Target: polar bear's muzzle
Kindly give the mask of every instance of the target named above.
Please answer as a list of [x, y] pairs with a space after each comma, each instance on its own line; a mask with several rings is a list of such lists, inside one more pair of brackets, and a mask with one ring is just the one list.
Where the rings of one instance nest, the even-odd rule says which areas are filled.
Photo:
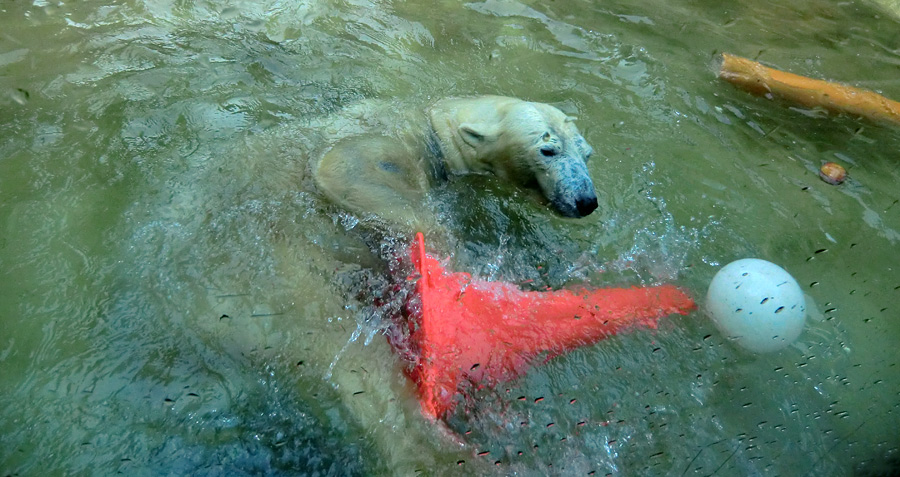
[[558, 161], [551, 167], [537, 177], [540, 187], [554, 209], [562, 216], [574, 218], [584, 217], [592, 213], [599, 206], [593, 183], [588, 173], [587, 167], [583, 160], [570, 159]]

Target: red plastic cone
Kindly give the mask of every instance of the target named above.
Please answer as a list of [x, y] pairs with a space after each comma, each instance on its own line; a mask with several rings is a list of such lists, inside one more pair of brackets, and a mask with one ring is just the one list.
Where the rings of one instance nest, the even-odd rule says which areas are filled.
[[423, 413], [437, 419], [453, 409], [461, 381], [466, 378], [478, 387], [491, 386], [515, 378], [525, 372], [531, 359], [544, 352], [558, 354], [599, 341], [624, 329], [641, 326], [655, 328], [659, 318], [674, 313], [685, 314], [695, 307], [694, 300], [672, 285], [641, 288], [612, 288], [589, 290], [578, 293], [567, 290], [548, 292], [525, 292], [511, 284], [473, 279], [470, 274], [446, 272], [438, 261], [424, 252], [424, 237], [420, 232], [413, 247], [413, 261], [421, 276], [415, 287], [421, 302], [421, 311], [411, 318], [410, 342], [419, 353], [409, 375], [416, 382]]

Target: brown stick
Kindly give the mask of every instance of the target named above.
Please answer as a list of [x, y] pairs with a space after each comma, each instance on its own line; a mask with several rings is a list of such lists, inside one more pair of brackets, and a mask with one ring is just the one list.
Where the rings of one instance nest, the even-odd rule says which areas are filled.
[[832, 112], [843, 113], [865, 117], [878, 121], [889, 121], [900, 125], [900, 104], [871, 91], [822, 80], [818, 80], [766, 67], [757, 62], [728, 54], [722, 54], [722, 63], [719, 73], [719, 77], [751, 93], [763, 96], [774, 95], [810, 108], [820, 107]]

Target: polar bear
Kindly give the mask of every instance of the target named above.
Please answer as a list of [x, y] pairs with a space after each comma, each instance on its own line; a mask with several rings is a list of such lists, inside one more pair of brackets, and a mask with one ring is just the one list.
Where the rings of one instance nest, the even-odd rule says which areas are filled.
[[597, 208], [597, 197], [586, 164], [593, 151], [575, 126], [574, 119], [553, 106], [502, 96], [481, 96], [443, 99], [427, 110], [427, 124], [420, 133], [409, 132], [398, 137], [380, 135], [358, 136], [342, 140], [324, 154], [313, 169], [316, 183], [327, 198], [354, 213], [375, 215], [391, 223], [419, 230], [428, 229], [434, 222], [423, 211], [422, 204], [429, 189], [452, 175], [472, 173], [489, 173], [516, 184], [538, 190], [557, 213], [565, 217], [578, 218], [587, 216]]

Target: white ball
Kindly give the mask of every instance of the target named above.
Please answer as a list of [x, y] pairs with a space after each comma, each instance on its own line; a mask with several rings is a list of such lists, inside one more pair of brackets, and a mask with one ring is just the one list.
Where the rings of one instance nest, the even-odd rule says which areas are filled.
[[796, 280], [782, 268], [768, 261], [750, 258], [738, 260], [723, 267], [713, 278], [706, 297], [706, 308], [720, 331], [746, 349], [759, 353], [777, 351], [791, 344], [802, 333], [806, 314], [806, 308], [804, 296]]

